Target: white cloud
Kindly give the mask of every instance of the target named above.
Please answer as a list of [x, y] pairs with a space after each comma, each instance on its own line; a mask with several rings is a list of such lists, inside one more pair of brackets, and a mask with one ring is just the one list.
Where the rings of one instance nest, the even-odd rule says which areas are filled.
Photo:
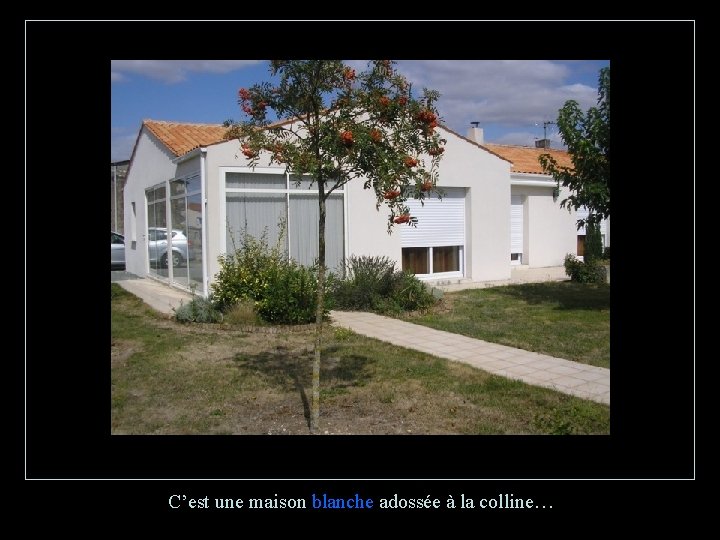
[[190, 72], [227, 73], [260, 62], [256, 60], [111, 60], [111, 82], [123, 81], [126, 74], [140, 75], [168, 83], [177, 83], [185, 80]]
[[518, 132], [530, 129], [537, 123], [556, 119], [558, 110], [562, 107], [566, 100], [575, 99], [584, 110], [596, 104], [597, 92], [595, 88], [569, 81], [570, 71], [566, 65], [550, 61], [464, 61], [416, 60], [398, 62], [398, 69], [412, 81], [419, 94], [423, 87], [435, 89], [441, 93], [438, 107], [444, 122], [452, 128], [464, 132], [471, 121], [479, 121], [481, 125], [490, 123], [519, 128]]

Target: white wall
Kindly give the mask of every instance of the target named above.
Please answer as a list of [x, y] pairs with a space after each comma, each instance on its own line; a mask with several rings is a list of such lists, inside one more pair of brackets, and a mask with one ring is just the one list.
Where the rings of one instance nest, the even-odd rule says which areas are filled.
[[562, 191], [556, 202], [553, 198], [553, 188], [512, 186], [512, 195], [525, 195], [525, 214], [526, 218], [524, 243], [526, 252], [523, 257], [523, 263], [531, 267], [562, 266], [566, 254], [576, 252], [576, 241], [577, 233], [575, 223], [575, 213], [560, 207], [560, 202], [566, 194]]
[[129, 233], [126, 239], [126, 270], [139, 276], [144, 276], [148, 273], [147, 250], [147, 223], [145, 189], [159, 183], [173, 178], [175, 174], [175, 166], [171, 160], [176, 157], [161, 143], [143, 127], [138, 141], [128, 175], [124, 195], [124, 209], [125, 221], [127, 232], [131, 231], [132, 210], [132, 202], [136, 207], [136, 243], [132, 242]]
[[[567, 188], [562, 188], [556, 202], [552, 197], [554, 184], [547, 187], [512, 185], [512, 195], [521, 195], [525, 196], [524, 248], [523, 263], [533, 267], [562, 266], [566, 253], [577, 254], [577, 212], [560, 207], [561, 201], [569, 195]], [[548, 179], [541, 175], [512, 175], [513, 182], [543, 181]], [[607, 226], [606, 245], [609, 245], [609, 221]]]
[[466, 198], [466, 277], [474, 281], [488, 281], [509, 279], [511, 270], [510, 265], [510, 163], [451, 133], [441, 130], [442, 136], [448, 140], [440, 165], [439, 187], [468, 187]]
[[389, 210], [387, 206], [383, 205], [376, 211], [376, 198], [374, 189], [363, 189], [364, 179], [358, 178], [346, 184], [347, 210], [347, 229], [346, 234], [348, 255], [355, 255], [386, 256], [396, 262], [396, 268], [401, 269], [400, 225], [393, 225], [392, 234], [388, 234], [387, 226], [389, 215]]

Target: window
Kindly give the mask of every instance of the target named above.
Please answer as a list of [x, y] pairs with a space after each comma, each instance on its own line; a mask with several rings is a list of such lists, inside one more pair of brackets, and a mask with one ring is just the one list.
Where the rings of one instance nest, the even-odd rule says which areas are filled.
[[200, 175], [196, 173], [192, 176], [176, 179], [170, 181], [170, 190], [171, 196], [170, 205], [172, 245], [174, 254], [173, 259], [173, 281], [186, 287], [197, 286], [199, 290], [203, 290], [203, 270], [202, 247], [203, 240], [202, 227], [202, 216], [203, 208]]
[[420, 248], [402, 248], [402, 270], [416, 274], [429, 274], [430, 272], [428, 252], [429, 252], [429, 248], [418, 247]]
[[[225, 247], [229, 254], [239, 247], [242, 235], [246, 233], [258, 239], [264, 235], [269, 247], [275, 247], [280, 239], [280, 224], [284, 223], [286, 227], [281, 246], [291, 258], [304, 265], [315, 265], [318, 255], [318, 222], [319, 212], [316, 185], [307, 177], [299, 179], [273, 169], [258, 172], [259, 167], [256, 171], [227, 169], [224, 174], [226, 236]], [[344, 190], [337, 190], [326, 199], [326, 267], [336, 271], [341, 268], [344, 257]]]
[[419, 200], [411, 198], [407, 202], [411, 214], [419, 219], [416, 227], [404, 226], [400, 228], [402, 255], [402, 269], [424, 277], [431, 277], [435, 275], [450, 276], [463, 276], [463, 256], [465, 237], [465, 188], [443, 188], [443, 199], [434, 196], [425, 200], [423, 205]]
[[457, 273], [461, 272], [462, 246], [439, 246], [435, 247], [418, 247], [402, 248], [402, 269], [417, 275], [425, 275], [449, 273]]
[[131, 229], [130, 227], [131, 234], [130, 239], [134, 244], [137, 240], [137, 235], [136, 230], [137, 232], [136, 217], [136, 203], [131, 201]]
[[454, 272], [460, 271], [460, 252], [461, 250], [459, 246], [444, 246], [432, 248], [433, 258], [433, 273]]

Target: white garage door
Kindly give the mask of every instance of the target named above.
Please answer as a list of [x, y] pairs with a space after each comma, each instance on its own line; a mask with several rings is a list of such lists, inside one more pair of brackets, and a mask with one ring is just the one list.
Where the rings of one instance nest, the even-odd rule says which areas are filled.
[[511, 198], [511, 222], [510, 226], [511, 238], [511, 262], [515, 264], [520, 264], [522, 260], [523, 246], [523, 218], [524, 214], [523, 207], [523, 196], [514, 194]]
[[422, 276], [445, 275], [463, 275], [463, 256], [465, 240], [465, 188], [443, 188], [444, 194], [441, 201], [435, 196], [424, 201], [424, 205], [412, 198], [407, 202], [412, 216], [417, 217], [418, 222], [416, 227], [402, 226], [400, 230], [403, 258], [402, 265], [404, 269]]

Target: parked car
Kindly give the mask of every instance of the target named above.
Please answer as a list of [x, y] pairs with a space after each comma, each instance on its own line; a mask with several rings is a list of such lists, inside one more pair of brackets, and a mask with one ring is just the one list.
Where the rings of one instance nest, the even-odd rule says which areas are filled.
[[125, 268], [125, 253], [124, 236], [115, 232], [111, 231], [111, 268]]
[[[149, 260], [151, 264], [158, 264], [164, 268], [168, 268], [167, 229], [158, 227], [148, 227], [148, 246]], [[189, 241], [182, 231], [178, 230], [172, 230], [172, 261], [173, 267], [180, 267], [186, 265], [189, 257]]]

